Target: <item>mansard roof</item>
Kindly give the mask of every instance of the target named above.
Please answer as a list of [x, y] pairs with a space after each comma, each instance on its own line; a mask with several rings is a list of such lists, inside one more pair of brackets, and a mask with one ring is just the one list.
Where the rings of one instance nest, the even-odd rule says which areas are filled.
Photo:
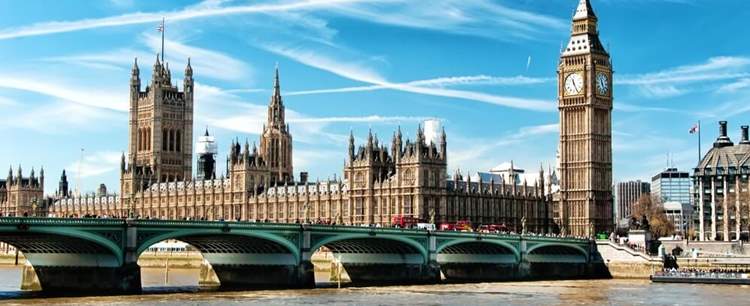
[[744, 173], [750, 173], [750, 167], [750, 145], [748, 144], [740, 144], [738, 145], [719, 147], [715, 147], [709, 150], [703, 158], [696, 169], [696, 174], [704, 174], [708, 175], [713, 174], [721, 174], [731, 168], [736, 169], [745, 169]]

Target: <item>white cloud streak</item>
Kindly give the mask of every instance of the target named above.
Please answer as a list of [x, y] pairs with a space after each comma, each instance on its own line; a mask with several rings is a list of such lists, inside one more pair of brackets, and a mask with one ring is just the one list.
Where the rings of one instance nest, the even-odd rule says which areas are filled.
[[68, 172], [74, 177], [79, 175], [83, 178], [98, 176], [115, 170], [119, 167], [122, 152], [106, 151], [98, 151], [100, 152], [84, 153], [84, 157], [82, 161], [76, 161], [67, 165]]
[[357, 0], [308, 0], [273, 4], [261, 4], [225, 7], [220, 7], [216, 5], [199, 5], [172, 12], [163, 12], [145, 13], [141, 12], [101, 18], [94, 18], [71, 21], [57, 21], [37, 23], [32, 25], [0, 30], [0, 40], [23, 37], [36, 36], [78, 31], [99, 28], [113, 27], [149, 23], [156, 23], [165, 18], [171, 21], [180, 21], [201, 18], [246, 14], [256, 14], [325, 8], [335, 4], [358, 2]]
[[45, 95], [92, 107], [120, 111], [127, 111], [127, 87], [123, 90], [107, 90], [92, 88], [78, 88], [78, 86], [68, 86], [61, 84], [59, 80], [51, 80], [39, 78], [27, 78], [23, 76], [0, 73], [0, 88], [4, 88], [27, 91]]
[[745, 72], [736, 72], [736, 70], [746, 67], [750, 64], [750, 58], [744, 57], [723, 56], [710, 58], [705, 62], [700, 64], [680, 66], [656, 72], [636, 75], [625, 75], [618, 78], [615, 83], [622, 85], [647, 85], [677, 83], [683, 83], [699, 81], [732, 79], [749, 76], [750, 74]]
[[397, 83], [389, 82], [372, 69], [357, 62], [350, 62], [339, 60], [335, 60], [327, 56], [310, 51], [297, 48], [289, 48], [278, 45], [268, 44], [261, 47], [267, 51], [284, 56], [301, 63], [349, 79], [387, 88], [406, 92], [476, 101], [502, 106], [538, 111], [555, 111], [555, 106], [553, 102], [541, 100], [499, 96], [478, 92], [451, 89], [415, 86], [407, 83]]
[[[444, 87], [468, 85], [486, 85], [511, 86], [530, 85], [544, 83], [553, 80], [552, 78], [539, 78], [522, 76], [508, 77], [504, 77], [480, 75], [474, 76], [464, 76], [444, 77], [400, 83], [398, 85], [430, 87], [436, 87], [440, 88]], [[387, 89], [391, 87], [380, 85], [370, 85], [368, 86], [358, 86], [327, 89], [320, 89], [288, 92], [284, 94], [290, 96], [301, 95], [322, 94], [373, 91]]]

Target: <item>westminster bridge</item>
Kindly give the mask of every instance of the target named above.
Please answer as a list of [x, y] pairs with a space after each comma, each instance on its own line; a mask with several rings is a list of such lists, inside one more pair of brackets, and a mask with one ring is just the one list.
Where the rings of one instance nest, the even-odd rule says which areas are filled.
[[323, 246], [335, 254], [355, 285], [374, 284], [438, 283], [442, 280], [463, 282], [472, 281], [591, 278], [608, 276], [594, 241], [586, 239], [563, 238], [508, 234], [414, 230], [408, 229], [296, 224], [207, 221], [126, 220], [118, 219], [6, 218], [0, 218], [0, 241], [14, 246], [22, 252], [33, 267], [43, 291], [56, 292], [106, 292], [135, 293], [141, 290], [140, 268], [137, 263], [140, 254], [156, 243], [169, 239], [176, 239], [194, 246], [210, 264], [222, 288], [311, 288], [315, 286], [311, 255]]

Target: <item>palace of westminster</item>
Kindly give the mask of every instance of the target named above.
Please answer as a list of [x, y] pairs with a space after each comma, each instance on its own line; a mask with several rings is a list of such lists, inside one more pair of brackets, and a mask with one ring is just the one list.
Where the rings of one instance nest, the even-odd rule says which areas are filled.
[[96, 196], [72, 196], [64, 170], [56, 195], [44, 198], [44, 171], [24, 178], [20, 165], [14, 177], [12, 168], [6, 180], [0, 180], [0, 213], [4, 216], [45, 216], [64, 217], [94, 215], [101, 216], [176, 219], [233, 220], [264, 222], [319, 222], [335, 224], [390, 224], [393, 216], [409, 216], [435, 223], [468, 220], [475, 224], [504, 224], [513, 231], [558, 232], [583, 236], [612, 229], [612, 154], [611, 149], [612, 69], [610, 60], [598, 37], [597, 19], [588, 0], [581, 0], [574, 14], [570, 42], [561, 52], [558, 70], [558, 103], [560, 115], [560, 137], [558, 158], [559, 186], [554, 171], [542, 172], [532, 181], [520, 180], [512, 166], [505, 175], [487, 174], [478, 176], [448, 175], [447, 139], [444, 131], [438, 131], [439, 136], [428, 139], [420, 125], [413, 140], [404, 137], [400, 129], [395, 132], [388, 146], [371, 134], [360, 146], [350, 135], [342, 179], [310, 183], [305, 172], [296, 177], [293, 173], [293, 143], [285, 112], [277, 68], [265, 124], [258, 146], [231, 142], [226, 161], [226, 174], [216, 175], [216, 143], [206, 130], [194, 147], [197, 154], [197, 176], [193, 175], [193, 134], [194, 86], [193, 71], [188, 59], [181, 88], [173, 84], [169, 67], [157, 57], [144, 91], [137, 61], [133, 65], [130, 81], [128, 153], [121, 158], [119, 195], [103, 193]]

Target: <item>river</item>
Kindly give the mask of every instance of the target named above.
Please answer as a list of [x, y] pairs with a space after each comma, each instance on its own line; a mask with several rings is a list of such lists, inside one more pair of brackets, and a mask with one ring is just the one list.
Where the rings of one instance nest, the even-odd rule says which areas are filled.
[[121, 296], [69, 297], [47, 298], [19, 291], [21, 269], [14, 267], [0, 266], [0, 305], [151, 305], [178, 306], [197, 305], [324, 305], [328, 306], [375, 305], [537, 305], [747, 305], [750, 300], [749, 286], [725, 285], [653, 284], [645, 280], [595, 280], [516, 282], [370, 287], [336, 289], [332, 288], [300, 290], [269, 290], [222, 292], [197, 290], [197, 269], [170, 269], [168, 286], [164, 285], [165, 277], [163, 269], [151, 268], [141, 270], [145, 293], [140, 295]]

